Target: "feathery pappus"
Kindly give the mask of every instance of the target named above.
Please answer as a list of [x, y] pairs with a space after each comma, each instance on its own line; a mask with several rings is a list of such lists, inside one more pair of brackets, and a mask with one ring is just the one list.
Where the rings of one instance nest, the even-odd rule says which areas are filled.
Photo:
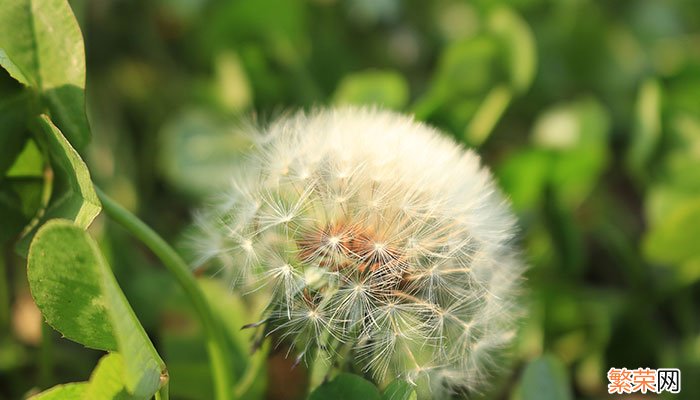
[[513, 242], [516, 219], [478, 155], [436, 130], [407, 116], [371, 108], [339, 108], [297, 113], [277, 119], [256, 133], [254, 155], [235, 177], [230, 191], [198, 215], [198, 234], [194, 240], [202, 263], [211, 262], [220, 266], [243, 292], [257, 291], [270, 298], [262, 320], [267, 334], [294, 345], [300, 360], [308, 354], [321, 355], [332, 365], [364, 373], [381, 385], [400, 378], [414, 384], [421, 398], [441, 398], [455, 392], [470, 393], [484, 389], [488, 376], [500, 368], [504, 348], [512, 341], [520, 310], [518, 295], [523, 268]]

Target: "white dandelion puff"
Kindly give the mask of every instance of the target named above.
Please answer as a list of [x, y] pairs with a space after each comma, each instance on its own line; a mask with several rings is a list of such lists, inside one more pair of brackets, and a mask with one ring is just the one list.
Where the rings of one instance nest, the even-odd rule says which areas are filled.
[[[478, 156], [435, 130], [406, 116], [374, 109], [346, 108], [283, 116], [258, 133], [253, 157], [218, 202], [198, 215], [199, 236], [195, 244], [200, 256], [198, 262], [211, 261], [231, 274], [244, 292], [255, 291], [270, 297], [263, 319], [267, 334], [292, 344], [300, 355], [312, 352], [341, 357], [333, 348], [345, 348], [355, 370], [363, 370], [380, 385], [401, 378], [416, 386], [420, 397], [441, 397], [456, 392], [476, 392], [484, 390], [487, 378], [502, 364], [501, 352], [511, 341], [520, 310], [517, 296], [523, 268], [513, 244], [515, 217]], [[344, 365], [344, 360], [332, 360], [335, 365]]]

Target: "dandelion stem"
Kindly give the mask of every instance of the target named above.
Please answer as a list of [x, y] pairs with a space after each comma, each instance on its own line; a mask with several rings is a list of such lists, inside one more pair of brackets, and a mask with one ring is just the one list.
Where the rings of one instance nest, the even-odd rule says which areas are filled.
[[309, 371], [309, 387], [308, 392], [311, 393], [328, 379], [332, 365], [325, 359], [320, 349], [317, 349], [314, 354], [311, 363], [308, 367]]
[[43, 389], [49, 388], [53, 379], [53, 366], [54, 368], [53, 357], [54, 350], [53, 341], [53, 329], [46, 322], [42, 322], [42, 331], [40, 352], [39, 375], [39, 386]]
[[245, 371], [238, 381], [234, 388], [234, 393], [237, 398], [244, 398], [244, 396], [250, 389], [255, 380], [259, 375], [263, 366], [265, 365], [265, 361], [267, 358], [270, 346], [268, 341], [265, 341], [261, 348], [257, 349], [254, 355], [250, 359]]
[[158, 234], [133, 214], [118, 204], [97, 187], [95, 187], [98, 196], [107, 215], [122, 226], [151, 250], [160, 260], [181, 286], [199, 318], [206, 336], [206, 343], [211, 365], [214, 383], [216, 399], [221, 400], [229, 400], [234, 398], [233, 387], [231, 380], [233, 376], [232, 369], [227, 352], [226, 338], [220, 321], [216, 319], [204, 295], [187, 265], [171, 246], [166, 243]]
[[[309, 393], [312, 393], [318, 386], [331, 379], [334, 367], [333, 363], [330, 361], [322, 348], [318, 348], [313, 351], [311, 359], [311, 363], [308, 367], [309, 371]], [[323, 340], [322, 341], [326, 343], [328, 349], [332, 348], [337, 341], [331, 337], [330, 333], [326, 332], [323, 336]]]
[[169, 387], [168, 383], [164, 384], [155, 395], [155, 400], [169, 400]]

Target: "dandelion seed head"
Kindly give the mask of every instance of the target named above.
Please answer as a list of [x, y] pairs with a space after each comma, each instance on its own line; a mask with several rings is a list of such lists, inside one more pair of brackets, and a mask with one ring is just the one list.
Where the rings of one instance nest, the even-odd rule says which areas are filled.
[[512, 243], [516, 220], [476, 153], [466, 150], [441, 133], [406, 116], [374, 109], [342, 108], [294, 114], [280, 118], [258, 133], [253, 157], [215, 204], [200, 213], [196, 220], [201, 235], [195, 240], [200, 262], [210, 261], [232, 274], [238, 286], [269, 298], [265, 317], [269, 333], [292, 344], [301, 355], [312, 348], [332, 359], [337, 348], [349, 348], [357, 365], [381, 384], [399, 378], [421, 387], [417, 392], [436, 396], [457, 391], [482, 391], [487, 377], [499, 366], [500, 354], [512, 339], [519, 311], [517, 296], [523, 268]]

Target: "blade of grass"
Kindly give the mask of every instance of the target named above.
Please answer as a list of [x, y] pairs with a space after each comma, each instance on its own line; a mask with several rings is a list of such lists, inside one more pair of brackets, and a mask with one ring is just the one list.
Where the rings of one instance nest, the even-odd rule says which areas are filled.
[[490, 91], [480, 106], [467, 127], [464, 134], [469, 144], [476, 146], [482, 145], [492, 133], [493, 129], [507, 108], [511, 101], [513, 96], [512, 90], [505, 85], [499, 85]]

